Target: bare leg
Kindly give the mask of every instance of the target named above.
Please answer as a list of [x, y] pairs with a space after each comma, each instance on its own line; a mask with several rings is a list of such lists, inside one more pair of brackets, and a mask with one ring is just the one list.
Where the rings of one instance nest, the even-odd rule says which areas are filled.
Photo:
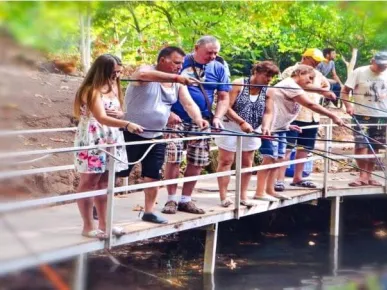
[[[261, 197], [265, 194], [266, 184], [267, 178], [270, 172], [270, 170], [266, 169], [268, 170], [262, 170], [257, 172], [257, 185], [256, 190], [255, 197]], [[270, 157], [264, 156], [263, 159], [262, 165], [272, 164], [276, 161], [274, 159]]]
[[[188, 163], [185, 172], [184, 176], [187, 177], [200, 175], [202, 168], [201, 166], [196, 166]], [[198, 181], [193, 181], [191, 182], [185, 182], [183, 186], [182, 193], [182, 195], [187, 196], [191, 196], [197, 182]]]
[[[78, 207], [83, 221], [83, 228], [82, 232], [85, 233], [89, 232], [94, 229], [94, 226], [92, 214], [93, 202], [93, 198], [85, 198], [83, 199], [77, 200]], [[95, 190], [100, 178], [101, 178], [101, 174], [97, 174], [91, 173], [89, 174], [85, 173], [80, 173], [80, 181], [76, 192], [83, 192], [88, 191]]]
[[[366, 159], [356, 159], [357, 164], [360, 169], [359, 175], [359, 179], [358, 180], [368, 183], [369, 178], [369, 174], [362, 170], [368, 170], [369, 164], [368, 166], [369, 161]], [[356, 155], [360, 155], [370, 153], [368, 149], [366, 148], [357, 148], [356, 147], [355, 152]], [[372, 167], [373, 169], [373, 166]]]
[[[285, 173], [288, 166], [287, 167], [286, 165], [279, 168], [278, 167], [277, 174], [277, 180], [283, 182], [284, 182], [285, 178]], [[286, 161], [290, 160], [291, 150], [288, 150], [287, 149], [285, 158], [280, 161]]]
[[[145, 195], [145, 213], [152, 213], [154, 210], [154, 208], [157, 196], [158, 191], [158, 187], [151, 187], [153, 188], [148, 188], [144, 189]], [[144, 183], [157, 181], [156, 180], [148, 177], [144, 177]]]
[[[98, 220], [99, 224], [98, 228], [103, 231], [105, 232], [106, 230], [106, 222], [107, 202], [107, 195], [101, 195], [103, 196], [98, 196], [94, 198], [94, 201], [98, 216]], [[104, 172], [106, 173], [103, 173], [97, 185], [97, 190], [102, 189], [106, 189], [108, 184], [108, 171]]]
[[[234, 162], [235, 152], [228, 151], [223, 149], [219, 148], [217, 172], [221, 172], [230, 170], [233, 163]], [[225, 200], [227, 196], [227, 190], [230, 179], [230, 176], [226, 176], [222, 177], [218, 177], [218, 182], [220, 198], [221, 201]]]
[[[180, 164], [178, 163], [171, 163], [167, 162], [165, 168], [165, 179], [173, 179], [178, 178], [180, 169]], [[170, 184], [172, 185], [167, 185], [167, 190], [169, 195], [176, 195], [177, 189], [177, 184]]]
[[[299, 164], [295, 164], [295, 169], [293, 178], [293, 182], [296, 183], [302, 181], [302, 175], [304, 167], [304, 163], [297, 163]], [[296, 153], [295, 160], [305, 158], [308, 156], [308, 152], [304, 150], [297, 150]]]
[[[276, 195], [276, 193], [274, 189], [274, 187], [278, 172], [278, 168], [273, 168], [268, 170], [269, 172], [267, 177], [266, 186], [266, 193], [270, 195]], [[272, 162], [275, 163], [277, 162]]]
[[[250, 172], [248, 173], [243, 173], [241, 177], [241, 200], [247, 200], [247, 192], [252, 173]], [[242, 152], [242, 168], [248, 168], [252, 167], [254, 155], [254, 151], [248, 151], [246, 152]]]

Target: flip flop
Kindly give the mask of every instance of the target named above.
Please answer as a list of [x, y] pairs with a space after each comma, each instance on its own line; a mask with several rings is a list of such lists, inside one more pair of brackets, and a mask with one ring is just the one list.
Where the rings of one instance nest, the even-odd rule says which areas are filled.
[[276, 194], [271, 195], [281, 200], [291, 200], [292, 198], [286, 195], [278, 193], [274, 193]]
[[232, 199], [227, 198], [221, 201], [221, 206], [226, 208], [233, 204], [234, 203], [230, 200]]
[[272, 202], [278, 202], [279, 200], [279, 199], [270, 195], [266, 194], [265, 194], [261, 196], [254, 196], [253, 199], [256, 200], [260, 200]]
[[368, 185], [375, 186], [382, 186], [382, 184], [376, 180], [372, 179], [371, 178], [368, 182]]
[[106, 233], [99, 229], [95, 229], [88, 232], [82, 232], [82, 236], [90, 238], [97, 238], [101, 240], [107, 239], [108, 238], [106, 234]]
[[302, 180], [298, 182], [293, 182], [289, 185], [294, 186], [308, 188], [314, 188], [318, 187], [312, 182], [307, 180]]
[[274, 189], [276, 192], [280, 192], [285, 191], [285, 186], [284, 182], [278, 181], [277, 180], [274, 186]]
[[116, 236], [121, 236], [126, 234], [125, 230], [123, 228], [118, 226], [114, 226], [112, 229], [112, 234]]
[[240, 205], [245, 206], [248, 208], [250, 208], [257, 205], [258, 204], [248, 200], [240, 200]]
[[369, 183], [361, 180], [356, 180], [354, 181], [353, 181], [347, 184], [350, 186], [353, 187], [358, 187], [365, 186], [369, 185]]

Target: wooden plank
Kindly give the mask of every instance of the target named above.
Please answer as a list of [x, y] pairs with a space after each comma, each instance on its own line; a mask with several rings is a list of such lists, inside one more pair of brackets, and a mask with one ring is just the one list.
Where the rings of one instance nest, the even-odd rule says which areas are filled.
[[[0, 220], [0, 229], [1, 235], [0, 248], [5, 250], [0, 251], [0, 273], [66, 258], [103, 248], [104, 243], [80, 236], [82, 221], [75, 203], [64, 205], [3, 214], [3, 220]], [[141, 240], [229, 220], [234, 218], [234, 207], [225, 208], [221, 207], [216, 179], [199, 181], [193, 198], [207, 213], [203, 215], [197, 215], [179, 212], [175, 215], [164, 215], [169, 219], [169, 224], [161, 225], [143, 222], [140, 218], [138, 211], [132, 211], [136, 206], [144, 204], [144, 192], [139, 192], [115, 197], [114, 218], [114, 224], [123, 226], [127, 234], [118, 239], [114, 238], [111, 246], [117, 246]], [[255, 201], [257, 205], [251, 208], [241, 207], [240, 213], [241, 217], [255, 214], [321, 198], [322, 194], [323, 174], [313, 174], [310, 179], [318, 185], [316, 190], [289, 187], [289, 178], [286, 183], [288, 189], [285, 193], [293, 198], [287, 201], [270, 203], [263, 201]], [[383, 187], [372, 187], [350, 188], [346, 184], [356, 177], [348, 173], [339, 173], [332, 176], [328, 182], [328, 196], [335, 196], [383, 194]], [[167, 193], [165, 188], [161, 188], [156, 209], [160, 211], [167, 199]], [[248, 195], [253, 197], [256, 185], [256, 179], [254, 175], [250, 184]], [[235, 183], [232, 178], [229, 194], [231, 198], [235, 196]]]

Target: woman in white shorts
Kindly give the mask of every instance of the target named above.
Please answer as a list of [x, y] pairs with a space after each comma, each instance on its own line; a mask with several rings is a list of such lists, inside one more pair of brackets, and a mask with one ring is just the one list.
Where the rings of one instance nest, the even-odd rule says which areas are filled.
[[[238, 79], [233, 82], [235, 84], [230, 92], [230, 107], [223, 121], [224, 128], [243, 133], [251, 133], [260, 129], [261, 132], [266, 135], [270, 134], [269, 127], [270, 129], [273, 112], [273, 101], [266, 96], [266, 87], [275, 75], [279, 75], [279, 70], [277, 66], [269, 61], [264, 61], [255, 64], [252, 69], [252, 73], [251, 77]], [[230, 170], [235, 158], [237, 137], [231, 136], [223, 136], [215, 138], [215, 143], [219, 148], [217, 173]], [[242, 167], [244, 168], [252, 166], [255, 151], [261, 146], [261, 138], [245, 137], [242, 140]], [[227, 190], [230, 179], [228, 176], [218, 178], [221, 205], [225, 207], [231, 206], [232, 202], [227, 196]], [[247, 189], [251, 177], [251, 173], [242, 173], [241, 192], [241, 205], [251, 205], [247, 200]], [[249, 84], [256, 85], [261, 85], [264, 87], [254, 87], [248, 86]]]

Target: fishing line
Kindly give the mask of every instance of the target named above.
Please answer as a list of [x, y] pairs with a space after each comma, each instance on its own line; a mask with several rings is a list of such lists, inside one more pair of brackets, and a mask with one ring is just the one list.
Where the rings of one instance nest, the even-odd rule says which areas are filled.
[[[207, 85], [220, 85], [241, 86], [263, 88], [263, 87], [276, 89], [295, 90], [303, 90], [307, 92], [317, 93], [322, 94], [321, 91], [322, 90], [314, 89], [292, 88], [292, 87], [273, 86], [269, 85], [247, 84], [238, 84], [222, 82], [198, 82], [198, 84]], [[382, 112], [387, 114], [387, 111], [359, 103], [341, 98], [336, 98], [336, 100], [340, 99], [340, 100], [361, 106], [367, 108]], [[135, 82], [154, 82], [156, 81], [151, 81], [135, 79], [121, 79], [122, 81]], [[366, 96], [363, 94], [356, 94], [352, 92], [351, 95], [354, 96]], [[171, 83], [171, 81], [158, 81], [156, 82], [163, 83]], [[330, 92], [334, 92], [341, 93], [341, 91], [339, 91], [335, 90]], [[333, 100], [331, 99], [325, 98], [328, 100]], [[195, 86], [195, 84], [192, 85]]]
[[[304, 150], [316, 155], [327, 159], [336, 162], [345, 166], [347, 165], [355, 169], [363, 171], [386, 180], [386, 177], [373, 173], [373, 172], [362, 169], [357, 166], [356, 166], [344, 161], [335, 159], [323, 154], [318, 153], [310, 149], [305, 147], [306, 146], [292, 144], [288, 142], [280, 140], [278, 140], [282, 137], [269, 136], [267, 137], [271, 137], [267, 139], [277, 139], [276, 142], [282, 143], [287, 145], [295, 149], [302, 147], [303, 149]], [[331, 153], [335, 155], [347, 157], [346, 155], [337, 153]], [[332, 152], [327, 152], [324, 150], [318, 150], [329, 154]], [[355, 158], [347, 156], [349, 157], [347, 158], [351, 158], [355, 159]], [[227, 130], [231, 132], [233, 131], [231, 130]], [[239, 132], [235, 131], [233, 132], [237, 133]], [[257, 134], [258, 136], [255, 137], [259, 137], [258, 132]]]
[[[355, 122], [358, 126], [359, 127], [359, 131], [357, 132], [357, 130], [353, 129], [354, 132], [359, 133], [365, 138], [368, 144], [367, 144], [369, 148], [375, 157], [377, 162], [379, 166], [383, 171], [384, 172], [386, 171], [385, 167], [377, 156], [375, 151], [373, 147], [370, 143], [369, 140], [378, 141], [375, 139], [370, 137], [366, 134], [364, 132], [360, 125], [360, 124], [355, 115], [352, 115], [352, 117]], [[380, 142], [377, 142], [381, 145], [384, 145]], [[384, 147], [386, 147], [385, 145]]]

